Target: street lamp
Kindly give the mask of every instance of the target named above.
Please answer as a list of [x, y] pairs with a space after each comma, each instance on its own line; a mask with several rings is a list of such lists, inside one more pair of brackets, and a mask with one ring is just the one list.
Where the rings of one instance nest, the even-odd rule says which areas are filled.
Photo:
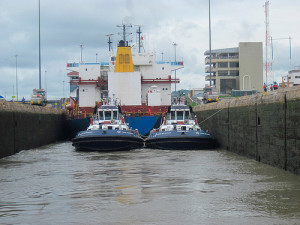
[[80, 63], [83, 63], [82, 58], [82, 50], [84, 45], [82, 43], [80, 46], [81, 50], [80, 61]]
[[209, 46], [210, 62], [210, 71], [209, 75], [210, 79], [210, 86], [212, 85], [212, 81], [211, 70], [212, 70], [211, 65], [211, 56], [212, 58], [211, 53], [211, 21], [210, 6], [210, 0], [209, 1]]
[[46, 96], [47, 98], [47, 79], [46, 81], [47, 75], [46, 77], [47, 73], [46, 75], [47, 71], [46, 69], [45, 71], [45, 84]]
[[176, 92], [176, 81], [177, 83], [176, 78], [176, 47], [178, 44], [174, 42], [173, 44], [175, 52], [175, 94]]
[[64, 82], [66, 81], [63, 81], [63, 99], [64, 97]]

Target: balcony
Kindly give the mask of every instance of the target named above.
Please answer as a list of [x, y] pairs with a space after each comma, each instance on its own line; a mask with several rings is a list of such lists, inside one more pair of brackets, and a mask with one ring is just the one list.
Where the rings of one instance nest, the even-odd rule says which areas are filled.
[[[239, 61], [239, 57], [237, 56], [212, 56], [212, 63], [221, 62], [230, 62], [237, 61], [237, 62]], [[210, 62], [210, 58], [208, 55], [205, 59], [205, 64], [209, 64]]]
[[144, 84], [153, 84], [168, 83], [180, 83], [180, 79], [178, 78], [174, 79], [173, 77], [172, 79], [170, 74], [168, 77], [169, 78], [164, 79], [160, 78], [152, 79], [145, 79], [142, 75], [141, 79], [141, 83]]
[[92, 79], [86, 80], [82, 80], [80, 76], [78, 79], [76, 79], [70, 80], [70, 84], [73, 85], [97, 85], [95, 86], [100, 87], [108, 84], [108, 80], [104, 80], [99, 77], [98, 76], [97, 80]]
[[[205, 81], [209, 81], [210, 80], [210, 76], [208, 75], [205, 76]], [[216, 75], [212, 75], [211, 78], [213, 80], [215, 80], [216, 79]]]
[[[205, 72], [208, 73], [210, 72], [210, 66], [206, 66], [208, 67], [205, 67]], [[217, 68], [212, 66], [211, 69], [212, 72], [216, 72], [217, 70]]]

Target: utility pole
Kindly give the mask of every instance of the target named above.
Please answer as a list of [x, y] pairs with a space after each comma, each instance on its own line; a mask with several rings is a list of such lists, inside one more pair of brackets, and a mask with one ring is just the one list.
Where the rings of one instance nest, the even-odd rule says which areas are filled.
[[266, 84], [268, 84], [268, 79], [270, 76], [272, 80], [272, 61], [270, 56], [270, 52], [269, 49], [271, 44], [271, 40], [269, 28], [269, 1], [266, 1], [264, 6], [265, 8], [265, 22], [266, 26], [265, 43], [265, 74]]
[[290, 65], [290, 69], [291, 67], [292, 52], [291, 45], [291, 36], [287, 37], [289, 38], [276, 38], [275, 39], [271, 37], [271, 42], [272, 56], [272, 62], [274, 58], [273, 55], [274, 50], [273, 49], [273, 40], [286, 40], [288, 39], [289, 41], [289, 51]]

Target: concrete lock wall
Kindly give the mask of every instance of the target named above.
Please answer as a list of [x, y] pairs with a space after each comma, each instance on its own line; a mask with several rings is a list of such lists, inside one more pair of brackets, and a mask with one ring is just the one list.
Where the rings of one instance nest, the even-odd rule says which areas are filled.
[[29, 149], [52, 143], [56, 141], [63, 140], [65, 137], [64, 128], [65, 116], [63, 111], [49, 108], [8, 102], [0, 102], [0, 158], [14, 154], [20, 151]]
[[240, 98], [223, 100], [217, 103], [214, 103], [193, 107], [199, 122], [202, 129], [207, 130], [217, 139], [220, 145], [228, 150], [257, 160], [258, 161], [284, 169], [299, 175], [300, 173], [300, 86], [290, 88], [282, 89], [265, 94], [261, 94], [241, 97]]

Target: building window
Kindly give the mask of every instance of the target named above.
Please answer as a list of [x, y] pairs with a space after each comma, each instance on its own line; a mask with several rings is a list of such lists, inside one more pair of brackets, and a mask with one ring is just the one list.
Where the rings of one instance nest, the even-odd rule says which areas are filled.
[[239, 62], [230, 62], [230, 68], [239, 68]]
[[228, 68], [228, 62], [219, 62], [218, 65], [219, 68]]
[[220, 70], [219, 72], [218, 70], [218, 76], [228, 76], [228, 71], [224, 70], [225, 71]]
[[164, 67], [162, 67], [162, 70], [164, 70]]
[[239, 71], [237, 70], [234, 70], [230, 71], [230, 76], [239, 76]]

